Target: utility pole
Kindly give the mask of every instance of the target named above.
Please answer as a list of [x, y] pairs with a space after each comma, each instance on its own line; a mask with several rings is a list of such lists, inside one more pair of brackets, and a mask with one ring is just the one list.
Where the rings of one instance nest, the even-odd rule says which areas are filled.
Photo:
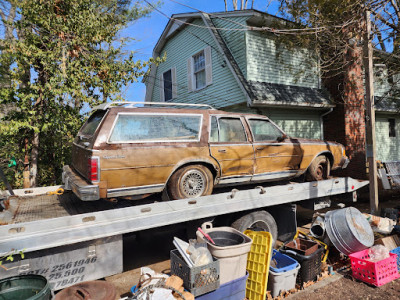
[[367, 9], [365, 13], [366, 25], [366, 30], [364, 36], [364, 41], [363, 56], [365, 77], [366, 89], [366, 153], [369, 171], [370, 206], [371, 214], [377, 214], [379, 205], [378, 194], [377, 172], [376, 157], [375, 123], [374, 94], [373, 63], [373, 55], [371, 29], [370, 13]]

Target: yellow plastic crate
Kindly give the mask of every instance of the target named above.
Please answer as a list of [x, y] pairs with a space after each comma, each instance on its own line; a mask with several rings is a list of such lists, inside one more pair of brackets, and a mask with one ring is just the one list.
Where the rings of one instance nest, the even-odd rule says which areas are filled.
[[247, 299], [252, 300], [265, 300], [266, 298], [268, 277], [269, 271], [270, 262], [272, 254], [272, 235], [268, 232], [255, 231], [247, 230], [243, 233], [250, 237], [253, 241], [247, 260], [247, 269], [249, 276], [247, 280], [246, 289], [246, 295]]

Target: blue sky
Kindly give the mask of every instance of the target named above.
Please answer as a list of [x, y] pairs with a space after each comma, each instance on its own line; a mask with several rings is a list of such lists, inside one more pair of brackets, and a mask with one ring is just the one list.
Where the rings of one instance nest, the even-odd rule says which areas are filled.
[[[157, 41], [169, 20], [169, 19], [155, 10], [149, 17], [143, 18], [137, 21], [126, 29], [123, 33], [124, 36], [128, 36], [136, 40], [130, 42], [127, 49], [132, 50], [136, 52], [136, 59], [147, 60], [151, 57], [153, 49]], [[195, 12], [196, 10], [183, 6], [186, 5], [208, 13], [216, 12], [221, 12], [225, 11], [225, 5], [223, 0], [164, 0], [159, 9], [161, 11], [168, 16], [179, 13]], [[144, 101], [145, 95], [145, 85], [140, 82], [136, 82], [126, 87], [122, 92], [128, 101]], [[264, 12], [267, 6], [268, 0], [259, 0], [254, 2], [254, 8]], [[268, 10], [270, 13], [276, 11], [276, 1], [271, 1], [272, 3]], [[228, 0], [228, 9], [232, 9], [232, 1]], [[249, 5], [246, 7], [251, 8], [251, 0], [249, 0]], [[152, 3], [156, 2], [153, 0], [148, 0]]]

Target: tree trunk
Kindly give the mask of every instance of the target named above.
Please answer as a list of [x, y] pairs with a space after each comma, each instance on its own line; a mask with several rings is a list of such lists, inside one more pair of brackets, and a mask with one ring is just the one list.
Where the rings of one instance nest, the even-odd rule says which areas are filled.
[[36, 187], [37, 185], [37, 178], [39, 149], [39, 132], [34, 132], [33, 137], [32, 143], [31, 158], [31, 166], [30, 171], [31, 175], [30, 180], [30, 184], [31, 188]]

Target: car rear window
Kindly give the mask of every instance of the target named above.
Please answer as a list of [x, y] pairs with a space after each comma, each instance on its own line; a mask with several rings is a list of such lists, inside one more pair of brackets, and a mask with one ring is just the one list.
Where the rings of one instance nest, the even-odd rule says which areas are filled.
[[202, 115], [186, 115], [164, 114], [154, 114], [150, 115], [138, 114], [119, 114], [109, 139], [109, 142], [113, 143], [120, 142], [158, 142], [181, 141], [194, 141], [199, 140], [202, 119]]
[[84, 125], [80, 131], [80, 135], [83, 136], [92, 136], [95, 132], [100, 123], [104, 116], [106, 112], [105, 110], [101, 110], [95, 112], [90, 116], [88, 120]]

